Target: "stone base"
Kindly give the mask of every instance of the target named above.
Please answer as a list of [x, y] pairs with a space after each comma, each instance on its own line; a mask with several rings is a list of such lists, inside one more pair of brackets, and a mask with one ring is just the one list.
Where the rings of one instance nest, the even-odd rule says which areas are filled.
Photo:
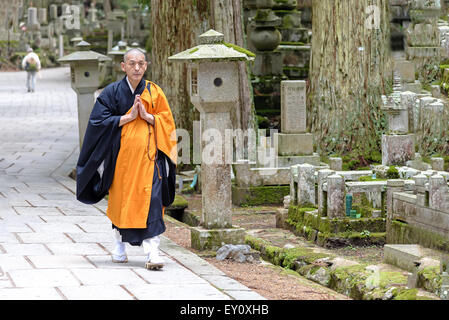
[[201, 227], [192, 227], [191, 230], [191, 245], [193, 249], [200, 250], [217, 250], [221, 247], [226, 244], [245, 244], [245, 229], [241, 228], [208, 229]]
[[403, 81], [407, 83], [411, 83], [415, 82], [415, 67], [413, 63], [409, 61], [405, 60], [401, 60], [403, 61], [396, 61], [394, 64], [394, 68], [397, 72], [401, 79]]
[[285, 221], [288, 217], [288, 209], [284, 208], [281, 208], [276, 211], [276, 216], [275, 214], [276, 220], [276, 228], [286, 228]]
[[[295, 234], [305, 237], [307, 240], [315, 243], [320, 246], [330, 248], [344, 247], [350, 245], [356, 246], [381, 245], [385, 245], [385, 234], [386, 226], [384, 218], [362, 218], [356, 219], [346, 218], [331, 218], [327, 216], [321, 216], [315, 208], [305, 208], [295, 205], [290, 205], [288, 210], [279, 209], [276, 214], [276, 224], [291, 231]], [[366, 230], [370, 232], [369, 236], [362, 235], [361, 233]]]
[[286, 185], [290, 184], [290, 168], [252, 168], [250, 163], [241, 162], [239, 163], [232, 163], [233, 171], [235, 175], [235, 181], [237, 186], [242, 187], [249, 187], [281, 185]]
[[282, 65], [283, 67], [282, 58], [282, 53], [277, 51], [267, 51], [269, 52], [261, 51], [256, 51], [257, 58], [254, 63], [255, 64], [251, 67], [253, 75], [259, 76], [263, 76], [270, 75], [275, 76], [277, 75], [282, 76]]
[[[443, 52], [443, 48], [441, 47], [411, 47], [407, 46], [405, 51], [406, 53], [406, 60], [413, 60], [416, 58], [431, 58], [438, 57], [442, 56]], [[417, 67], [416, 64], [415, 67]]]
[[417, 94], [420, 94], [422, 90], [422, 86], [420, 81], [418, 80], [416, 80], [416, 81], [408, 83], [406, 82], [402, 84], [402, 91], [410, 91]]
[[277, 166], [278, 167], [289, 167], [293, 165], [299, 164], [303, 164], [307, 163], [315, 166], [319, 166], [320, 164], [320, 158], [318, 154], [314, 153], [313, 155], [307, 156], [277, 156], [276, 160]]
[[400, 165], [405, 166], [407, 161], [414, 159], [415, 152], [414, 137], [413, 133], [406, 135], [382, 135], [382, 165], [386, 166], [395, 165]]
[[275, 141], [277, 141], [277, 145], [278, 155], [281, 156], [313, 155], [313, 134], [309, 133], [288, 134], [280, 133], [276, 133], [274, 136]]

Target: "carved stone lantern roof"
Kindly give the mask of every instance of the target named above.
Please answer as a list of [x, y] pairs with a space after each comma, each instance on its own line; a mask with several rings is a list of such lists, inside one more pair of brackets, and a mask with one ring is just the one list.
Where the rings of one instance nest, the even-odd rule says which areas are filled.
[[199, 36], [200, 45], [184, 51], [169, 57], [169, 60], [174, 62], [177, 61], [182, 62], [186, 61], [190, 62], [223, 61], [253, 61], [255, 57], [254, 53], [235, 45], [224, 42], [224, 35], [212, 29]]

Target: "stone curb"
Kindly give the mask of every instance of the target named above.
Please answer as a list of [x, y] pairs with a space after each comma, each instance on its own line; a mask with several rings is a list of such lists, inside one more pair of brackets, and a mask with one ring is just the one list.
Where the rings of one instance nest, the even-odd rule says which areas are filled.
[[[295, 248], [287, 249], [274, 246], [265, 240], [251, 236], [247, 236], [246, 241], [252, 248], [261, 252], [261, 256], [268, 261], [276, 265], [291, 269], [307, 279], [313, 281], [347, 296], [353, 299], [360, 300], [419, 300], [423, 298], [418, 295], [418, 289], [409, 289], [405, 287], [400, 288], [395, 286], [398, 282], [391, 285], [379, 286], [372, 286], [369, 281], [373, 274], [370, 270], [377, 266], [367, 266], [360, 264], [343, 264], [339, 267], [327, 266], [325, 262], [332, 261], [333, 257], [326, 254], [318, 254], [314, 252], [304, 253], [295, 253], [299, 248]], [[379, 271], [379, 281], [386, 278], [397, 275], [397, 272], [387, 272]], [[403, 279], [403, 285], [407, 285], [407, 279]], [[431, 300], [436, 298], [429, 297]]]

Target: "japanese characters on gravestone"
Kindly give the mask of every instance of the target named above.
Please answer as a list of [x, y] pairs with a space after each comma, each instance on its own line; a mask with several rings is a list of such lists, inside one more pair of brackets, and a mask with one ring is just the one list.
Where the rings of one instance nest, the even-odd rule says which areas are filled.
[[281, 104], [281, 115], [282, 119], [281, 124], [281, 133], [306, 133], [306, 94], [305, 81], [283, 81], [281, 84], [281, 95], [282, 99]]

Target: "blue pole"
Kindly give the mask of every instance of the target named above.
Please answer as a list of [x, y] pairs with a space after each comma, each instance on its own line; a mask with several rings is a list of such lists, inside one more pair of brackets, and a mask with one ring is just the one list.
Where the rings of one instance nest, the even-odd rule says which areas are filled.
[[346, 194], [346, 216], [348, 216], [349, 217], [351, 212], [352, 206], [353, 197], [352, 194]]

